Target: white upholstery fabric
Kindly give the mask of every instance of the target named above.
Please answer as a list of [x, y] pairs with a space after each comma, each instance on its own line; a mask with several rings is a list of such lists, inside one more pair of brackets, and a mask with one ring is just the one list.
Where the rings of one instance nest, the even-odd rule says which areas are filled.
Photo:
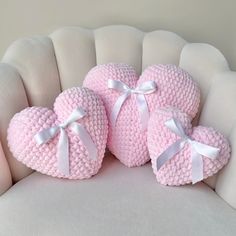
[[194, 78], [197, 82], [200, 87], [201, 91], [201, 107], [204, 104], [212, 81], [214, 79], [214, 75], [229, 70], [227, 62], [224, 57], [217, 49], [212, 46], [207, 44], [195, 43], [189, 43], [182, 49], [181, 56], [179, 64], [182, 68], [188, 71]]
[[76, 27], [70, 27], [58, 30], [51, 34], [51, 38], [53, 42], [59, 72], [61, 80], [61, 84], [62, 90], [75, 86], [81, 86], [84, 78], [87, 73], [90, 69], [96, 65], [96, 54], [95, 47], [94, 36], [92, 31]]
[[21, 76], [28, 97], [29, 105], [40, 106], [45, 106], [52, 107], [55, 98], [60, 92], [60, 82], [58, 73], [57, 68], [57, 64], [55, 58], [53, 45], [51, 41], [48, 37], [32, 37], [34, 38], [21, 39], [13, 43], [9, 48], [4, 56], [3, 61], [15, 67]]
[[94, 31], [94, 37], [96, 48], [96, 58], [97, 64], [102, 64], [112, 62], [123, 62], [132, 65], [136, 69], [137, 73], [141, 74], [142, 64], [142, 46], [144, 33], [132, 27], [117, 26], [112, 28], [108, 27], [103, 27]]
[[149, 66], [150, 65], [161, 63], [164, 64], [174, 64], [178, 65], [179, 63], [180, 55], [183, 48], [187, 43], [184, 39], [174, 33], [166, 31], [160, 30], [159, 31], [149, 32], [151, 33], [146, 33], [146, 34], [143, 40], [143, 54], [142, 58], [143, 70]]
[[234, 236], [236, 231], [236, 212], [219, 197], [204, 182], [195, 186], [175, 187], [165, 187], [156, 183], [155, 177], [152, 173], [150, 163], [140, 168], [127, 168], [113, 157], [107, 155], [100, 173], [91, 179], [83, 181], [69, 181], [56, 179], [36, 173], [29, 176], [19, 182], [1, 197], [0, 206], [0, 234], [6, 236], [19, 235], [30, 236], [34, 235], [47, 236], [75, 236], [79, 235], [94, 236], [127, 235], [131, 236], [142, 235], [154, 236], [158, 235], [179, 236], [187, 235], [196, 236]]
[[[6, 167], [6, 174], [10, 166], [13, 179], [17, 181], [27, 175], [33, 171], [23, 165], [14, 158], [13, 157], [8, 147], [6, 138], [8, 125], [10, 120], [15, 113], [18, 112], [28, 106], [28, 102], [23, 83], [19, 74], [13, 67], [4, 63], [0, 63], [0, 122], [0, 136], [2, 145], [4, 152], [4, 159], [6, 155], [9, 167]], [[1, 187], [2, 189], [2, 184]]]
[[0, 145], [0, 194], [4, 193], [5, 191], [11, 187], [12, 183], [12, 179], [11, 174], [6, 158], [1, 144]]

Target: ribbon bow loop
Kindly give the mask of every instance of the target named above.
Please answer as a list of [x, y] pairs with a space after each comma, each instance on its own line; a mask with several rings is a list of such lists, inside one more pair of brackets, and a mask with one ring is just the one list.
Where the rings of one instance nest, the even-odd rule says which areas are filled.
[[147, 81], [145, 82], [144, 82], [141, 84], [136, 88], [135, 89], [136, 93], [145, 94], [150, 94], [154, 92], [155, 92], [157, 87], [155, 82], [153, 81]]
[[192, 172], [192, 182], [193, 184], [202, 180], [203, 178], [203, 162], [202, 155], [211, 159], [215, 159], [218, 157], [220, 150], [219, 148], [213, 147], [199, 142], [192, 139], [185, 133], [184, 129], [179, 121], [173, 118], [169, 120], [165, 122], [165, 125], [173, 132], [178, 136], [180, 137], [180, 139], [170, 146], [158, 157], [156, 161], [157, 171], [169, 160], [173, 158], [186, 144], [187, 143], [190, 145], [191, 149]]
[[147, 126], [147, 123], [149, 119], [149, 114], [148, 105], [145, 96], [146, 94], [150, 94], [156, 91], [157, 87], [155, 81], [147, 81], [139, 85], [138, 87], [134, 88], [130, 88], [129, 86], [122, 82], [117, 80], [113, 80], [109, 79], [108, 82], [108, 88], [113, 89], [114, 89], [119, 92], [123, 93], [117, 100], [112, 110], [111, 114], [111, 118], [110, 118], [112, 126], [114, 127], [122, 106], [126, 100], [131, 94], [135, 94], [136, 95], [136, 99], [141, 121], [142, 129], [145, 130]]
[[59, 133], [60, 133], [59, 140], [57, 146], [57, 153], [58, 169], [61, 173], [65, 175], [69, 175], [70, 174], [69, 159], [69, 139], [66, 130], [67, 126], [68, 127], [76, 134], [79, 136], [83, 144], [86, 148], [88, 152], [90, 158], [94, 160], [97, 158], [97, 149], [85, 127], [82, 125], [76, 122], [77, 121], [82, 118], [86, 116], [86, 113], [82, 108], [78, 107], [71, 114], [66, 121], [61, 124], [43, 130], [37, 133], [34, 137], [38, 145], [41, 145], [47, 143]]

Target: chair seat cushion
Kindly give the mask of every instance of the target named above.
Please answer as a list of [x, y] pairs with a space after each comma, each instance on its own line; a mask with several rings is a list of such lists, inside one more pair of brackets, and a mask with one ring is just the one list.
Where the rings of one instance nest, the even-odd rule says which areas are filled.
[[42, 236], [83, 235], [120, 235], [182, 235], [215, 235], [236, 235], [236, 212], [229, 206], [204, 183], [199, 183], [193, 186], [173, 187], [163, 186], [157, 183], [151, 169], [150, 163], [142, 167], [130, 168], [124, 166], [109, 153], [105, 158], [101, 171], [91, 179], [83, 180], [74, 180], [58, 179], [35, 172], [15, 185], [1, 197], [0, 206], [0, 235], [9, 236], [22, 235], [27, 236], [38, 235]]

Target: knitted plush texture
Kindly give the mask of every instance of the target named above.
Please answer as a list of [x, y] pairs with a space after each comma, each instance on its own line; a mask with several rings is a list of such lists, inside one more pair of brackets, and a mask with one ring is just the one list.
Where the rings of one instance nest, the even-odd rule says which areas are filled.
[[[92, 91], [86, 88], [80, 88], [76, 87], [67, 90], [61, 93], [56, 99], [54, 106], [54, 111], [47, 108], [39, 107], [33, 107], [27, 108], [14, 116], [11, 121], [8, 130], [8, 145], [15, 158], [31, 168], [40, 172], [54, 177], [74, 179], [81, 179], [88, 178], [97, 173], [101, 166], [104, 155], [107, 140], [108, 130], [108, 123], [104, 106], [102, 100]], [[96, 161], [89, 158], [88, 153], [86, 149], [78, 136], [67, 126], [66, 130], [69, 139], [70, 176], [65, 176], [58, 171], [57, 166], [57, 159], [56, 154], [59, 137], [59, 134], [47, 143], [46, 144], [38, 145], [35, 140], [34, 137], [39, 131], [62, 123], [67, 119], [72, 112], [72, 111], [78, 107], [83, 108], [87, 113], [85, 117], [76, 121], [84, 126], [91, 137], [98, 150], [98, 155]]]
[[148, 128], [148, 144], [152, 165], [153, 171], [156, 176], [157, 181], [165, 185], [170, 185], [177, 186], [192, 183], [192, 175], [191, 152], [189, 144], [185, 144], [184, 148], [177, 154], [173, 158], [168, 161], [157, 171], [156, 166], [156, 161], [159, 155], [180, 138], [165, 125], [166, 121], [172, 118], [178, 119], [182, 125], [187, 135], [198, 142], [212, 146], [220, 149], [219, 157], [214, 160], [203, 156], [203, 174], [205, 179], [217, 173], [228, 161], [230, 157], [230, 147], [228, 141], [222, 134], [211, 128], [200, 126], [192, 128], [191, 123], [191, 118], [186, 114], [174, 108], [158, 109], [150, 118]]
[[87, 75], [83, 85], [93, 90], [103, 98], [109, 120], [108, 148], [121, 162], [130, 167], [139, 166], [150, 160], [150, 159], [147, 147], [147, 138], [146, 131], [143, 131], [140, 121], [140, 115], [137, 108], [136, 95], [131, 95], [124, 103], [117, 119], [115, 128], [111, 126], [110, 117], [113, 106], [121, 94], [114, 90], [107, 87], [108, 79], [118, 80], [123, 82], [131, 88], [134, 88], [146, 81], [155, 81], [158, 87], [156, 92], [146, 95], [145, 95], [148, 105], [151, 114], [156, 109], [168, 105], [176, 106], [182, 111], [187, 113], [193, 118], [196, 114], [198, 109], [200, 97], [199, 89], [188, 73], [180, 68], [173, 65], [156, 65], [148, 67], [139, 78], [134, 70], [130, 65], [122, 64], [109, 63], [111, 64], [99, 65], [92, 69]]

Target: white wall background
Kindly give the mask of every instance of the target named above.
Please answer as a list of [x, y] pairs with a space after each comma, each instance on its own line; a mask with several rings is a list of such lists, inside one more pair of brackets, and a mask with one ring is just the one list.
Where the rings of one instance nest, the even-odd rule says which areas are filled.
[[193, 42], [205, 42], [210, 43], [219, 48], [226, 57], [229, 62], [231, 69], [236, 70], [236, 0], [83, 0], [0, 0], [0, 58], [10, 43], [20, 37], [25, 37], [37, 34], [47, 34], [54, 30], [63, 26], [79, 25], [91, 28], [111, 24], [128, 24], [147, 31], [157, 29], [171, 30], [179, 34], [187, 40]]

